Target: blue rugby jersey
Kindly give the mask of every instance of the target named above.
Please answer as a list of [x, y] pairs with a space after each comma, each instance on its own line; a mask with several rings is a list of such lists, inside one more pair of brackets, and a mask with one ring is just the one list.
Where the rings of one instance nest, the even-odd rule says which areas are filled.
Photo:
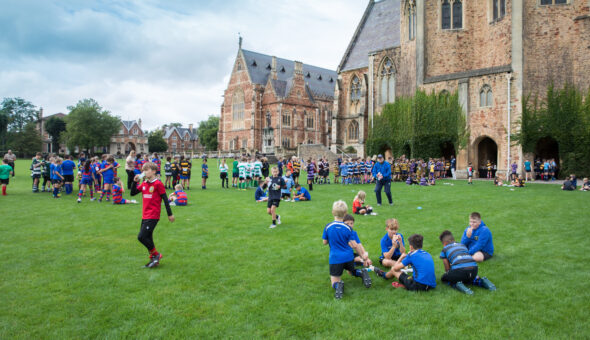
[[353, 249], [348, 245], [349, 241], [354, 240], [354, 236], [350, 227], [342, 222], [334, 221], [326, 225], [324, 229], [322, 239], [327, 240], [330, 247], [329, 264], [335, 264], [346, 263], [354, 260]]
[[441, 259], [446, 259], [449, 261], [451, 268], [449, 269], [456, 269], [470, 267], [477, 267], [477, 264], [469, 254], [466, 246], [460, 243], [453, 243], [449, 244], [442, 249], [440, 256]]
[[431, 255], [427, 252], [422, 249], [418, 249], [410, 253], [402, 260], [402, 264], [405, 266], [412, 264], [414, 270], [413, 275], [414, 281], [432, 287], [436, 287], [436, 279], [435, 274], [434, 263]]
[[[392, 240], [389, 237], [388, 233], [385, 233], [385, 234], [381, 240], [381, 250], [382, 252], [381, 257], [383, 257], [383, 254], [389, 252], [393, 246]], [[397, 248], [392, 255], [392, 257], [401, 256], [401, 253], [399, 248]], [[402, 239], [402, 245], [405, 246], [405, 243], [403, 235], [401, 233], [397, 233], [397, 235], [400, 235]]]

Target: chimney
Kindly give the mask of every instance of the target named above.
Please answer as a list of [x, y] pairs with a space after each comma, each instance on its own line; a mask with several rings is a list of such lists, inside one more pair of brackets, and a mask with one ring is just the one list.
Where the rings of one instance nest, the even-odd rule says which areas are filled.
[[277, 61], [275, 56], [272, 56], [271, 69], [271, 73], [272, 79], [277, 79]]
[[141, 129], [142, 127], [142, 122], [141, 117], [138, 121], [138, 124]]
[[193, 130], [193, 124], [191, 124], [193, 123], [189, 124], [189, 130], [192, 134]]
[[294, 73], [297, 74], [303, 74], [302, 67], [302, 62], [296, 61], [294, 63]]

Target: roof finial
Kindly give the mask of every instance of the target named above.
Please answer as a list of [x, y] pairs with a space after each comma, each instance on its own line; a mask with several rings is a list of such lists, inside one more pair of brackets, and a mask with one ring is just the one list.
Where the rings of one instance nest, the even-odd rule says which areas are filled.
[[240, 32], [238, 32], [239, 40], [239, 49], [243, 48], [242, 47], [242, 40], [243, 40], [241, 36]]

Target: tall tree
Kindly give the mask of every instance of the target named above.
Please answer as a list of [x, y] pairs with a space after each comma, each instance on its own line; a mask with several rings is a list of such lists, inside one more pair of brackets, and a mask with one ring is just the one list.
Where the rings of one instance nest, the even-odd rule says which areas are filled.
[[22, 131], [27, 123], [32, 122], [36, 122], [39, 118], [39, 112], [34, 105], [30, 102], [18, 97], [14, 98], [4, 98], [0, 106], [0, 111], [1, 111], [8, 116], [8, 122], [7, 127], [8, 131], [17, 133]]
[[76, 146], [83, 149], [93, 152], [94, 147], [101, 147], [110, 145], [110, 138], [120, 130], [121, 122], [119, 118], [111, 115], [109, 111], [104, 110], [94, 99], [83, 99], [74, 106], [67, 107], [71, 111], [66, 118], [66, 130], [62, 135], [65, 142], [70, 150], [74, 150]]
[[164, 135], [164, 131], [160, 129], [158, 129], [153, 131], [148, 134], [148, 138], [149, 152], [166, 152], [168, 149], [168, 145], [163, 137]]
[[36, 126], [36, 123], [32, 122], [28, 122], [19, 133], [14, 133], [12, 140], [11, 147], [20, 157], [24, 157], [33, 155], [37, 152], [41, 150], [42, 141]]
[[219, 117], [214, 116], [210, 116], [206, 121], [201, 121], [197, 129], [198, 138], [200, 143], [208, 150], [217, 150], [218, 144], [217, 136], [219, 127]]
[[64, 119], [60, 117], [52, 116], [45, 123], [45, 129], [49, 135], [52, 139], [52, 150], [58, 150], [60, 141], [61, 134], [66, 130], [66, 123]]
[[1, 110], [0, 111], [0, 150], [5, 150], [6, 143], [7, 137], [7, 130], [9, 121], [9, 117], [8, 113]]

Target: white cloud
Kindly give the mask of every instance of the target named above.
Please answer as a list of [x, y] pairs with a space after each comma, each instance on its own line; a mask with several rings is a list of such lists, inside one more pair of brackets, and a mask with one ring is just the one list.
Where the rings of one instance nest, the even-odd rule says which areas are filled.
[[237, 32], [244, 37], [244, 48], [331, 69], [336, 68], [363, 13], [367, 2], [354, 0], [245, 1], [209, 2], [194, 1], [178, 2], [141, 1], [104, 3], [71, 1], [24, 1], [11, 1], [0, 15], [0, 47], [5, 52], [0, 57], [0, 65], [6, 65], [0, 72], [0, 97], [22, 97], [43, 108], [46, 114], [67, 111], [67, 107], [84, 98], [94, 98], [106, 109], [125, 119], [142, 119], [146, 128], [152, 128], [169, 122], [196, 123], [211, 114], [219, 114], [222, 97], [237, 50]]

